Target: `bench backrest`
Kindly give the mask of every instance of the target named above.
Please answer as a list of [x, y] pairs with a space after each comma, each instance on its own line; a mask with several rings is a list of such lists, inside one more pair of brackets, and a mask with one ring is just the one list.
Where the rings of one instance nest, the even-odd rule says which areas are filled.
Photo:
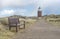
[[10, 17], [8, 18], [9, 24], [18, 24], [19, 22], [19, 18]]

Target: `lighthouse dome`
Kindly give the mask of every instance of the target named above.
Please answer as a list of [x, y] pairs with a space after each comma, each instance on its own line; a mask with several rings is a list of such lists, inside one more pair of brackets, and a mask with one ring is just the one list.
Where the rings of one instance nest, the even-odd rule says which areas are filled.
[[39, 6], [38, 11], [42, 11], [42, 10]]

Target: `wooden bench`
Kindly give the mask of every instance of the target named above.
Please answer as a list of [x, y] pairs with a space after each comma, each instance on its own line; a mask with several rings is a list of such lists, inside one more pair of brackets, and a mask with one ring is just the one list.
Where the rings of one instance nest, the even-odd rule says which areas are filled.
[[[11, 30], [11, 27], [16, 27], [16, 32], [18, 32], [18, 26], [20, 29], [21, 24], [20, 23], [19, 18], [11, 17], [8, 18], [9, 26], [9, 30]], [[24, 24], [21, 25], [24, 25], [24, 30], [25, 28], [25, 22], [24, 20]]]

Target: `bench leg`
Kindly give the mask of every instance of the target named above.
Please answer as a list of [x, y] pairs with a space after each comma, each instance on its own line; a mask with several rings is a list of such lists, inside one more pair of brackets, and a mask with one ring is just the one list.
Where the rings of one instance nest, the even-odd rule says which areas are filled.
[[11, 30], [11, 26], [9, 26], [9, 30]]
[[18, 29], [16, 25], [16, 32], [18, 32]]
[[20, 25], [19, 28], [20, 30]]
[[24, 30], [25, 28], [25, 20], [24, 22]]
[[24, 25], [24, 30], [25, 28], [25, 23]]

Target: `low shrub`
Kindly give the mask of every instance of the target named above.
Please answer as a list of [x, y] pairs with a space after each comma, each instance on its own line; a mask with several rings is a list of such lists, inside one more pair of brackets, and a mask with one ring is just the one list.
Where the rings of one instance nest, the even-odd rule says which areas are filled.
[[8, 24], [8, 18], [1, 18], [0, 20], [1, 24], [6, 25]]

